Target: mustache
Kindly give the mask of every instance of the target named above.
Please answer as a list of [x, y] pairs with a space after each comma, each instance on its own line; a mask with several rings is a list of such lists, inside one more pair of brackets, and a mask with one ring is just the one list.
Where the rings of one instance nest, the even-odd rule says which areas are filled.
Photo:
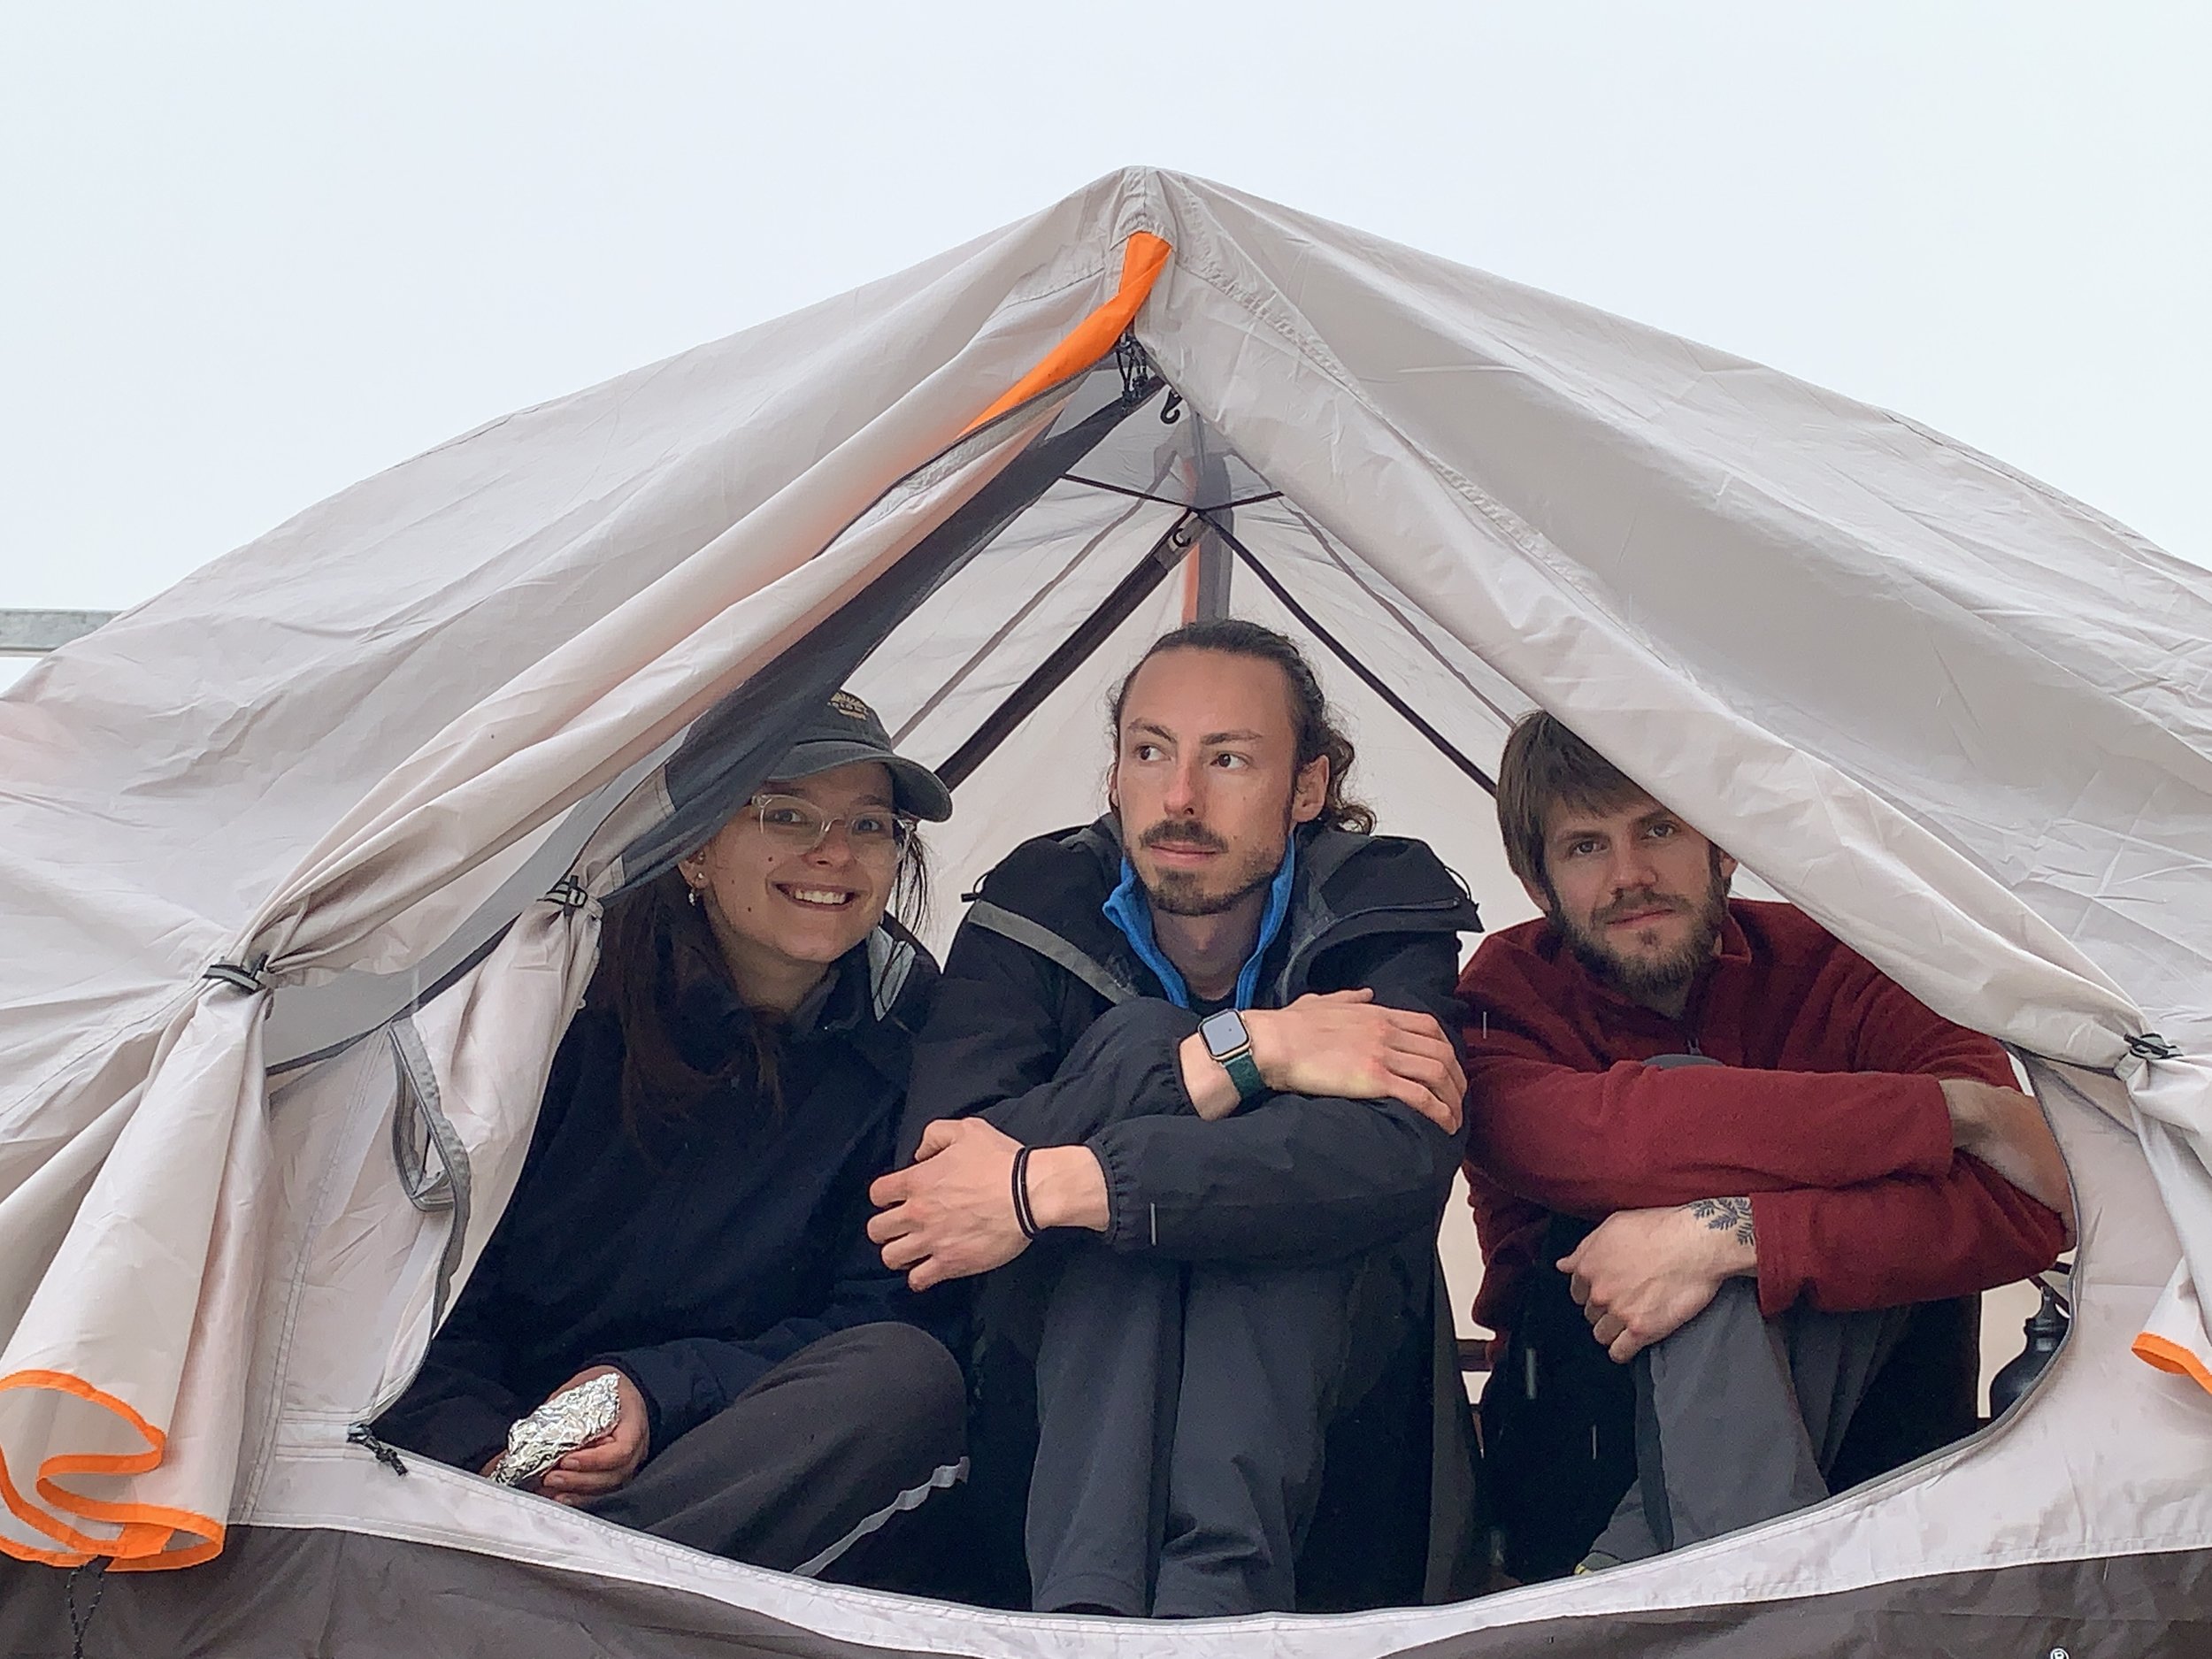
[[1682, 913], [1693, 909], [1687, 902], [1678, 896], [1648, 889], [1640, 893], [1624, 895], [1594, 914], [1593, 922], [1598, 926], [1608, 926], [1626, 917], [1655, 910], [1673, 913]]
[[1140, 843], [1148, 849], [1177, 848], [1213, 852], [1225, 852], [1229, 846], [1225, 839], [1201, 823], [1178, 820], [1164, 820], [1148, 828], [1139, 838]]

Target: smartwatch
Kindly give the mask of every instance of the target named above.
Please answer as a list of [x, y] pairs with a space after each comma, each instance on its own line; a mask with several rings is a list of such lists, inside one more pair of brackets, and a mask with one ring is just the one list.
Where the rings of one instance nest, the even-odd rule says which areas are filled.
[[1200, 1023], [1199, 1032], [1211, 1057], [1225, 1068], [1237, 1088], [1240, 1103], [1247, 1102], [1266, 1091], [1266, 1086], [1252, 1055], [1250, 1035], [1240, 1013], [1233, 1008], [1212, 1013]]

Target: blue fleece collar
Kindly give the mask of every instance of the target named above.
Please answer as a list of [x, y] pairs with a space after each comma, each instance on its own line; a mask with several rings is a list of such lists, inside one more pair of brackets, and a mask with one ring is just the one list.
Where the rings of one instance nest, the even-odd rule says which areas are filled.
[[[1102, 906], [1102, 914], [1123, 934], [1141, 961], [1156, 974], [1171, 1001], [1187, 1010], [1193, 1002], [1183, 976], [1156, 944], [1150, 907], [1130, 860], [1125, 853], [1118, 883]], [[1257, 990], [1263, 957], [1280, 933], [1290, 906], [1295, 872], [1297, 843], [1294, 833], [1287, 841], [1285, 855], [1271, 883], [1268, 899], [1255, 946], [1238, 975], [1233, 1005], [1240, 1010], [1250, 1008]]]

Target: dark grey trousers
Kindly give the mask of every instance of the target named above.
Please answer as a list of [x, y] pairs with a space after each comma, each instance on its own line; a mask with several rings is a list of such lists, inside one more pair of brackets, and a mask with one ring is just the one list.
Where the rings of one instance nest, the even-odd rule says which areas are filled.
[[941, 1342], [910, 1325], [881, 1322], [832, 1333], [776, 1365], [729, 1406], [657, 1453], [625, 1487], [586, 1507], [609, 1520], [749, 1564], [810, 1576], [829, 1572], [854, 1547], [956, 1478], [964, 1453], [965, 1390], [959, 1368]]
[[1795, 1309], [1770, 1321], [1760, 1312], [1755, 1281], [1731, 1278], [1702, 1312], [1635, 1358], [1637, 1479], [1592, 1550], [1592, 1556], [1625, 1562], [1726, 1533], [1817, 1502], [1830, 1495], [1826, 1480], [1856, 1409], [1909, 1318], [1909, 1308], [1840, 1314]]
[[[1302, 1268], [1181, 1263], [1080, 1245], [1066, 1251], [1047, 1291], [1035, 1354], [1038, 1437], [1025, 1532], [1034, 1606], [1041, 1610], [1102, 1609], [1130, 1617], [1207, 1617], [1293, 1609], [1295, 1555], [1316, 1511], [1327, 1425], [1348, 1393], [1348, 1366], [1367, 1302], [1383, 1299], [1384, 1275], [1351, 1263]], [[1384, 1315], [1401, 1325], [1410, 1310], [1394, 1303]]]

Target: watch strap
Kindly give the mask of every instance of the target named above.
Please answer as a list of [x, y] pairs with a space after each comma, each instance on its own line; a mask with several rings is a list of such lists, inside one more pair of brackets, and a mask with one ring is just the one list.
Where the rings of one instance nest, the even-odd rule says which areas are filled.
[[1248, 1102], [1266, 1091], [1263, 1079], [1248, 1045], [1224, 1056], [1217, 1056], [1236, 1087], [1241, 1102]]

